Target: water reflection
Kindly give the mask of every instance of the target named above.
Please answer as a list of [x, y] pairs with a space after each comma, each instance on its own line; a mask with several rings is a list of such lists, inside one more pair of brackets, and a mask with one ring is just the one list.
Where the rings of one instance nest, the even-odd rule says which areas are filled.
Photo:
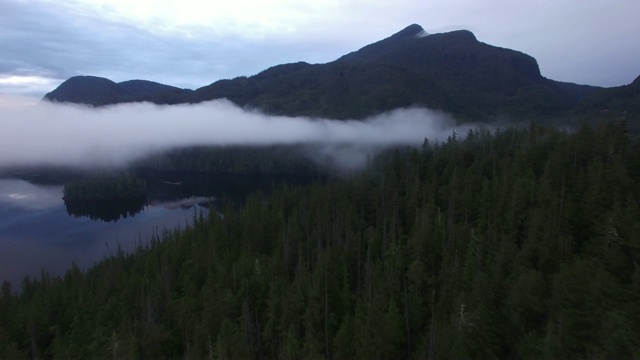
[[120, 248], [124, 251], [131, 251], [168, 229], [182, 228], [189, 225], [197, 215], [213, 211], [219, 214], [220, 201], [213, 200], [223, 198], [229, 204], [241, 205], [247, 194], [257, 191], [267, 193], [278, 183], [299, 184], [312, 181], [308, 178], [237, 176], [207, 176], [199, 174], [147, 172], [143, 175], [149, 186], [147, 198], [129, 201], [75, 204], [65, 204], [62, 198], [62, 186], [40, 185], [17, 179], [0, 179], [0, 282], [7, 279], [16, 285], [27, 275], [39, 275], [41, 267], [53, 275], [60, 275], [74, 262], [82, 268], [86, 268], [107, 256], [111, 250]]
[[62, 195], [62, 186], [38, 186], [22, 180], [10, 179], [0, 179], [0, 207], [7, 208], [11, 208], [37, 210], [41, 210], [59, 206]]
[[202, 207], [209, 208], [216, 201], [213, 198], [201, 197], [196, 196], [172, 201], [166, 201], [162, 202], [160, 201], [154, 201], [150, 202], [150, 206], [161, 206], [168, 209], [176, 209], [180, 208], [185, 209], [189, 209], [197, 205]]
[[161, 207], [171, 210], [182, 209], [186, 210], [198, 206], [206, 208], [210, 207], [214, 200], [206, 197], [193, 197], [168, 201], [163, 201], [153, 200], [148, 202], [146, 197], [129, 199], [117, 199], [82, 201], [63, 201], [68, 215], [75, 217], [86, 217], [92, 220], [97, 221], [113, 222], [130, 217], [136, 216], [148, 206], [155, 207]]
[[208, 209], [198, 205], [198, 201], [185, 202], [173, 201], [151, 201], [148, 205], [145, 198], [125, 204], [107, 203], [95, 204], [65, 204], [62, 198], [62, 186], [36, 185], [22, 180], [12, 179], [0, 179], [0, 282], [8, 280], [17, 286], [26, 275], [37, 276], [42, 268], [53, 275], [60, 275], [74, 262], [82, 268], [86, 268], [108, 255], [109, 251], [120, 248], [124, 251], [131, 251], [139, 245], [147, 243], [150, 239], [163, 233], [164, 229], [181, 228], [190, 224], [195, 214], [206, 213]]
[[64, 201], [65, 206], [68, 214], [75, 217], [87, 217], [92, 220], [98, 221], [113, 222], [129, 217], [133, 217], [141, 212], [147, 204], [147, 197], [140, 197], [131, 199], [114, 199], [83, 201]]

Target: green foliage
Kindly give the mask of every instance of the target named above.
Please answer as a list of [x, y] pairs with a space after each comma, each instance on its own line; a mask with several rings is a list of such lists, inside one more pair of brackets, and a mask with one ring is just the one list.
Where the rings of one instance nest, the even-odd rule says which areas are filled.
[[373, 160], [369, 170], [345, 180], [299, 188], [285, 186], [268, 197], [252, 197], [242, 209], [228, 208], [222, 218], [214, 213], [196, 218], [191, 228], [163, 233], [132, 254], [117, 253], [84, 273], [74, 266], [63, 278], [26, 278], [18, 295], [4, 285], [0, 305], [0, 354], [7, 357], [102, 358], [150, 358], [166, 357], [215, 358], [632, 358], [640, 356], [640, 237], [640, 179], [636, 175], [640, 148], [630, 142], [624, 125], [608, 124], [571, 133], [533, 125], [528, 129], [471, 130], [464, 139], [453, 135], [443, 143], [425, 143], [422, 149], [394, 150]]

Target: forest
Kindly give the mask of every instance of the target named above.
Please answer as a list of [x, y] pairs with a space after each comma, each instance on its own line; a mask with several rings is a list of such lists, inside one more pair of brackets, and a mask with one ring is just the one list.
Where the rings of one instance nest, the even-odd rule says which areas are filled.
[[328, 168], [334, 160], [329, 157], [322, 159], [325, 164], [311, 160], [310, 156], [305, 155], [313, 150], [301, 144], [293, 144], [291, 145], [237, 146], [198, 146], [178, 148], [142, 158], [135, 162], [132, 166], [136, 170], [173, 171], [227, 175], [273, 176], [280, 175], [311, 176], [321, 176], [328, 172]]
[[569, 131], [531, 123], [527, 128], [479, 129], [454, 135], [441, 142], [425, 142], [421, 148], [394, 149], [371, 159], [366, 169], [345, 179], [333, 179], [305, 186], [283, 185], [268, 195], [253, 194], [243, 207], [228, 206], [220, 213], [194, 214], [194, 224], [189, 228], [165, 232], [142, 243], [134, 253], [119, 251], [86, 271], [73, 265], [62, 278], [46, 274], [25, 278], [18, 290], [5, 281], [0, 294], [0, 358], [288, 358], [512, 358], [640, 358], [640, 143], [631, 137], [625, 122], [610, 122]]
[[123, 172], [105, 172], [103, 171], [86, 176], [80, 179], [73, 180], [66, 183], [63, 190], [63, 197], [67, 202], [74, 201], [83, 201], [108, 200], [119, 199], [123, 200], [144, 198], [146, 190], [146, 182], [134, 175]]

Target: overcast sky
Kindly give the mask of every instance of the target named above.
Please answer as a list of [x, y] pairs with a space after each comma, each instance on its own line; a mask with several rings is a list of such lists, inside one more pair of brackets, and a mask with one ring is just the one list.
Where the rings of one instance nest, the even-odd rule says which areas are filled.
[[631, 83], [640, 73], [640, 0], [375, 0], [227, 0], [223, 1], [165, 0], [0, 0], [0, 105], [20, 99], [24, 96], [40, 97], [71, 76], [80, 75], [102, 76], [117, 81], [143, 79], [194, 89], [221, 79], [252, 75], [273, 65], [299, 61], [314, 63], [328, 62], [368, 44], [387, 37], [413, 23], [420, 24], [429, 34], [460, 29], [470, 29], [481, 42], [524, 52], [537, 58], [543, 75], [556, 80], [603, 86], [616, 86]]

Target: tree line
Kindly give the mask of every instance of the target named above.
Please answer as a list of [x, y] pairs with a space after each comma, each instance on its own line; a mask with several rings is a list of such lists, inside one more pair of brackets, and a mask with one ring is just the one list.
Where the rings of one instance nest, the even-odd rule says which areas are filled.
[[99, 172], [65, 183], [63, 190], [63, 197], [67, 202], [72, 201], [93, 201], [95, 200], [132, 199], [145, 198], [147, 186], [145, 181], [132, 174], [124, 172], [109, 173], [105, 172]]

